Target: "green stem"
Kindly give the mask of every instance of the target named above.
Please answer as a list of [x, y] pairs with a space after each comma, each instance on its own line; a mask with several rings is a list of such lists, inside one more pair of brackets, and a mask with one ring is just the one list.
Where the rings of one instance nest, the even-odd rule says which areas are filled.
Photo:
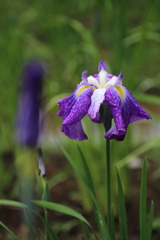
[[[110, 157], [110, 140], [106, 140], [106, 195], [107, 213], [107, 222], [110, 234], [111, 234], [111, 227], [112, 223], [111, 212], [111, 174]], [[106, 103], [105, 108], [103, 105], [100, 112], [103, 120], [103, 122], [105, 129], [106, 133], [111, 127], [112, 122], [112, 118], [110, 110], [108, 105]]]
[[[48, 210], [49, 209], [45, 208], [45, 220], [48, 224]], [[46, 240], [49, 240], [49, 235], [47, 230], [47, 226], [45, 230]]]
[[107, 197], [106, 195], [107, 201], [107, 218], [108, 226], [110, 234], [111, 234], [111, 183], [110, 179], [111, 181], [111, 176], [110, 161], [110, 140], [106, 140], [106, 189]]

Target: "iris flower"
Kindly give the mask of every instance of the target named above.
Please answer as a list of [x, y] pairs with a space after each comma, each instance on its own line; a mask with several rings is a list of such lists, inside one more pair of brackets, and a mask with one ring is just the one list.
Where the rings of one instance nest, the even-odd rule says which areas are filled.
[[42, 81], [44, 73], [44, 72], [41, 65], [36, 61], [32, 61], [25, 65], [22, 75], [22, 81], [21, 83], [22, 87], [19, 102], [16, 126], [16, 131], [17, 139], [19, 143], [21, 146], [32, 147], [36, 146], [38, 139], [39, 134], [40, 116], [40, 110], [41, 106], [40, 101], [42, 90]]
[[110, 109], [111, 115], [114, 120], [115, 124], [109, 129], [105, 135], [105, 138], [109, 140], [114, 139], [118, 141], [124, 140], [127, 130], [128, 124], [138, 120], [145, 119], [151, 119], [151, 117], [140, 105], [137, 101], [127, 89], [122, 84], [122, 72], [117, 76], [108, 73], [107, 67], [103, 61], [100, 61], [98, 67], [98, 74], [91, 76], [87, 77], [87, 71], [82, 72], [82, 82], [78, 84], [75, 91], [69, 96], [63, 99], [58, 101], [60, 109], [57, 114], [59, 116], [63, 118], [62, 125], [62, 130], [69, 138], [77, 140], [83, 140], [88, 139], [83, 129], [81, 121], [86, 114], [90, 117], [93, 122], [99, 123], [101, 122], [100, 109], [101, 104], [108, 104]]

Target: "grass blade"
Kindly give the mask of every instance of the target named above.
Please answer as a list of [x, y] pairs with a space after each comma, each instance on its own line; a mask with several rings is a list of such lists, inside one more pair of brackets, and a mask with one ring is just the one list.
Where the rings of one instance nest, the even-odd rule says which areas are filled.
[[[103, 239], [111, 240], [110, 235], [108, 229], [108, 225], [107, 227], [106, 222], [102, 213], [102, 211], [98, 203], [97, 199], [88, 182], [79, 169], [73, 160], [64, 148], [61, 143], [58, 142], [58, 144], [64, 154], [73, 167], [80, 178], [84, 183], [94, 203], [96, 208], [97, 208], [97, 212], [96, 213], [99, 219], [99, 221], [100, 225], [99, 225]], [[84, 158], [83, 160], [85, 160]]]
[[90, 226], [89, 222], [80, 214], [72, 209], [63, 205], [59, 204], [46, 201], [34, 200], [32, 202], [37, 205], [40, 206], [44, 207], [45, 208], [60, 212], [66, 214], [70, 215], [77, 218], [78, 219], [84, 222], [88, 225]]
[[154, 203], [152, 200], [151, 205], [149, 217], [147, 229], [147, 238], [145, 239], [150, 240], [151, 240], [152, 228], [153, 223], [154, 211]]
[[146, 159], [144, 159], [144, 161], [142, 171], [141, 180], [140, 197], [140, 240], [146, 240], [146, 229], [147, 231], [146, 226], [146, 189], [147, 191], [146, 186], [147, 182], [146, 171]]
[[46, 230], [47, 230], [47, 234], [49, 235], [52, 240], [59, 240], [57, 236], [54, 232], [53, 230], [43, 217], [36, 212], [34, 210], [34, 212], [41, 220], [45, 226]]
[[0, 200], [0, 205], [12, 206], [22, 208], [26, 208], [24, 209], [28, 208], [27, 205], [24, 204], [20, 202], [9, 200]]
[[16, 240], [19, 240], [9, 228], [4, 224], [0, 221], [0, 225], [6, 229]]
[[120, 178], [118, 171], [117, 172], [118, 191], [118, 199], [119, 213], [120, 229], [120, 239], [127, 240], [128, 240], [128, 235], [127, 224], [126, 213], [125, 200], [123, 192], [123, 190]]
[[[27, 205], [24, 204], [19, 202], [7, 200], [0, 200], [0, 205], [14, 206], [16, 207], [28, 209]], [[42, 221], [47, 229], [48, 232], [52, 240], [58, 240], [58, 238], [50, 226], [37, 212], [33, 211], [38, 217], [39, 215], [39, 217]], [[17, 240], [19, 239], [17, 238], [16, 238]]]
[[38, 229], [42, 240], [45, 240], [45, 236], [43, 235], [41, 230], [39, 229]]
[[84, 222], [81, 222], [82, 227], [85, 233], [87, 240], [92, 240], [91, 235], [90, 237], [90, 233], [88, 229], [88, 228]]
[[83, 165], [85, 172], [88, 183], [92, 191], [96, 198], [96, 194], [93, 182], [89, 168], [86, 160], [81, 149], [80, 148], [78, 144], [77, 143], [77, 147], [80, 154]]
[[34, 233], [33, 228], [31, 224], [27, 215], [27, 212], [24, 210], [25, 219], [27, 224], [30, 236], [32, 240], [35, 240], [36, 238]]
[[[81, 149], [77, 143], [78, 152], [79, 151], [82, 162], [84, 168], [87, 181], [92, 192], [96, 200], [97, 200], [96, 192], [94, 186], [94, 184], [92, 178], [87, 162]], [[105, 231], [105, 229], [103, 229], [107, 226], [103, 226], [100, 222], [101, 218], [100, 214], [98, 214], [96, 213], [100, 211], [99, 210], [100, 206], [98, 209], [94, 202], [92, 198], [93, 208], [93, 209], [95, 213], [97, 223], [102, 234], [102, 237]], [[98, 205], [98, 200], [97, 203]]]
[[111, 208], [111, 238], [112, 240], [116, 240], [115, 231], [114, 218], [113, 205]]

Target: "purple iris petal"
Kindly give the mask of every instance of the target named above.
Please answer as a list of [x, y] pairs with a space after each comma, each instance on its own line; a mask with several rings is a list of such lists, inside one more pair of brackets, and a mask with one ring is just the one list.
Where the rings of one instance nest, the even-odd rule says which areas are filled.
[[[126, 128], [122, 114], [121, 107], [121, 99], [117, 91], [114, 87], [110, 87], [106, 92], [105, 97], [105, 103], [107, 103], [109, 105], [112, 116], [115, 122], [115, 128], [110, 131], [109, 134], [110, 137], [107, 139], [114, 139], [118, 140], [118, 136], [121, 136], [123, 138], [122, 136], [125, 136], [126, 132]], [[106, 136], [108, 136], [107, 134]]]
[[128, 124], [138, 120], [145, 119], [151, 119], [151, 117], [140, 105], [137, 101], [132, 95], [126, 88], [121, 86], [121, 87], [124, 91], [124, 99], [121, 99], [119, 93], [118, 95], [118, 91], [113, 87], [110, 87], [106, 92], [105, 102], [110, 105], [110, 110], [115, 122], [115, 125], [111, 127], [111, 129], [106, 133], [105, 137], [108, 139], [115, 139], [119, 141], [123, 140], [126, 134]]
[[93, 122], [98, 123], [102, 123], [101, 117], [99, 112], [95, 115], [97, 116], [93, 119], [91, 119]]
[[79, 140], [81, 141], [84, 140], [88, 139], [85, 133], [84, 132], [81, 121], [80, 121], [76, 123], [71, 125], [63, 125], [62, 123], [62, 132], [64, 132], [70, 139]]
[[42, 87], [43, 70], [41, 66], [38, 62], [29, 62], [25, 67], [23, 72], [22, 81], [22, 89], [19, 104], [17, 120], [17, 137], [18, 141], [22, 146], [26, 146], [30, 147], [32, 146], [36, 146], [38, 138], [39, 133], [40, 103], [40, 98]]
[[86, 74], [87, 76], [87, 71], [86, 71], [82, 72], [82, 74], [81, 79], [85, 82], [87, 83], [88, 82], [87, 78]]
[[111, 78], [115, 76], [116, 75], [110, 74], [108, 74], [108, 78]]
[[119, 130], [121, 131], [118, 131], [116, 125], [114, 124], [105, 135], [105, 139], [106, 138], [109, 140], [114, 139], [118, 141], [123, 141], [125, 137], [126, 132]]
[[108, 72], [108, 70], [106, 64], [101, 60], [98, 65], [98, 74], [102, 69], [102, 68]]
[[126, 127], [127, 127], [129, 123], [133, 123], [132, 122], [144, 119], [152, 119], [150, 115], [142, 108], [138, 102], [128, 90], [124, 87], [123, 87], [125, 91], [125, 100], [122, 106], [122, 112], [124, 120]]
[[69, 138], [77, 140], [83, 140], [87, 139], [87, 137], [82, 127], [81, 120], [87, 113], [91, 103], [91, 96], [93, 93], [92, 88], [84, 84], [80, 84], [74, 92], [74, 93], [70, 95], [70, 96], [59, 101], [58, 102], [60, 109], [57, 115], [63, 118], [62, 125], [62, 132], [64, 132]]
[[86, 115], [91, 104], [91, 96], [93, 92], [91, 87], [89, 87], [82, 91], [82, 92], [75, 102], [75, 103], [69, 113], [67, 117], [63, 120], [62, 124], [64, 125], [68, 125], [77, 123], [78, 122]]
[[74, 93], [67, 97], [63, 99], [58, 101], [58, 106], [59, 104], [60, 109], [57, 114], [58, 116], [63, 118], [64, 119], [68, 116], [72, 108], [76, 101], [76, 90]]

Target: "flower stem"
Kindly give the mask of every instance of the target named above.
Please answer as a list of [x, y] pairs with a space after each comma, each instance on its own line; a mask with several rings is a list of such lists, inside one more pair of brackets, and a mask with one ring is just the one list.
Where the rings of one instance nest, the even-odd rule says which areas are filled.
[[107, 205], [107, 217], [108, 227], [111, 234], [111, 178], [110, 163], [110, 140], [106, 140], [106, 189], [107, 197], [106, 195]]
[[[110, 157], [110, 140], [106, 139], [106, 195], [107, 213], [107, 221], [110, 234], [111, 234], [111, 220], [112, 222], [111, 215], [111, 174]], [[110, 110], [108, 105], [106, 104], [104, 109], [102, 109], [101, 113], [101, 115], [103, 110], [103, 122], [106, 132], [111, 128], [112, 118]]]

